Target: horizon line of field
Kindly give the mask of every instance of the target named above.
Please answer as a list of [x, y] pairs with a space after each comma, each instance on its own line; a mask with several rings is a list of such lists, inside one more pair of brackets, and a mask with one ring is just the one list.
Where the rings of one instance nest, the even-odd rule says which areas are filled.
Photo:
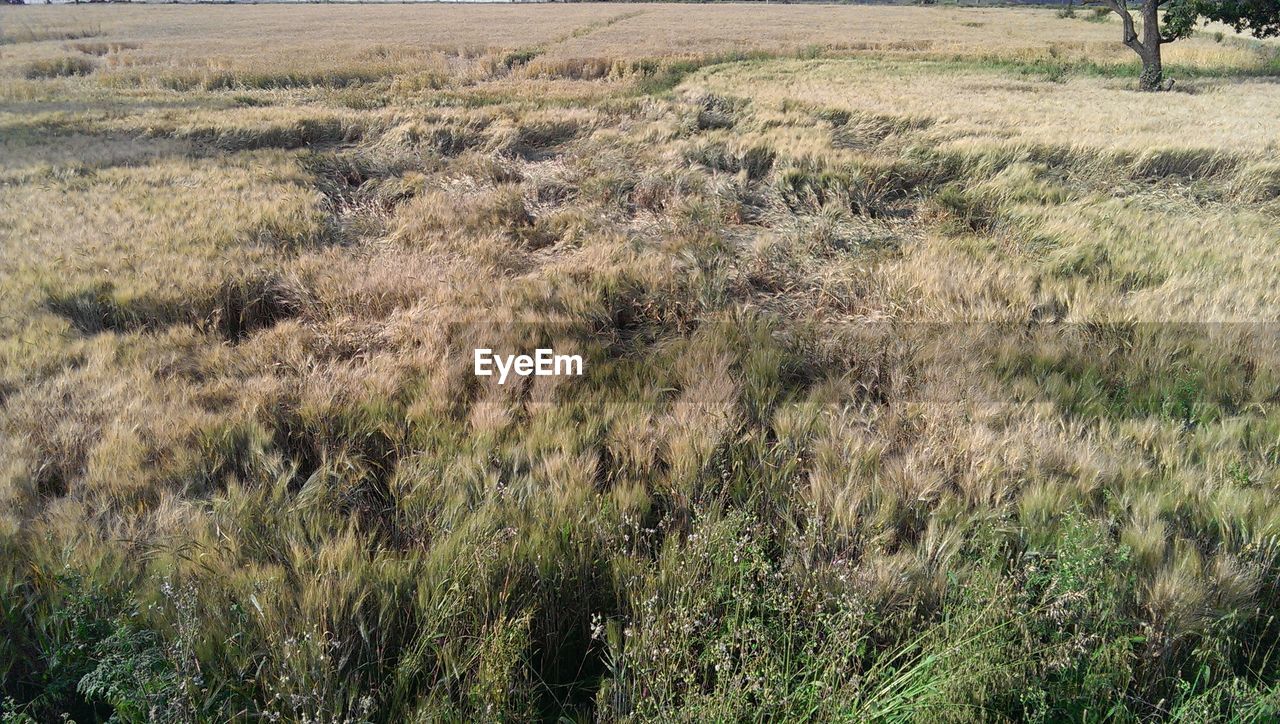
[[950, 0], [925, 2], [901, 0], [26, 0], [0, 0], [0, 7], [64, 5], [411, 5], [415, 4], [458, 5], [710, 5], [757, 5], [868, 6], [994, 8], [1008, 7], [1029, 8], [1054, 8], [1083, 4], [1083, 0]]

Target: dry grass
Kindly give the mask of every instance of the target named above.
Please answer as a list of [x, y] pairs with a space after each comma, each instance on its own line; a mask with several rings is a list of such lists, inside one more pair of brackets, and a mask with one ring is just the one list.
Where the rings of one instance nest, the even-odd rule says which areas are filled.
[[[611, 720], [702, 718], [969, 720], [975, 710], [1007, 719], [1267, 719], [1275, 716], [1280, 436], [1276, 335], [1280, 193], [1272, 46], [1204, 36], [1173, 46], [1168, 61], [1188, 93], [1137, 95], [1116, 24], [1057, 18], [1051, 11], [886, 7], [597, 5], [429, 6], [5, 7], [0, 80], [0, 662], [5, 714], [136, 720], [518, 720], [561, 714]], [[585, 357], [586, 376], [499, 386], [471, 374], [474, 347], [515, 354], [546, 346]]]
[[[1017, 77], [993, 68], [971, 68], [944, 63], [893, 63], [859, 60], [790, 61], [741, 64], [715, 68], [699, 77], [702, 87], [717, 93], [739, 94], [765, 105], [799, 103], [856, 113], [926, 119], [931, 125], [912, 139], [934, 146], [962, 151], [1030, 145], [1129, 151], [1134, 154], [1188, 150], [1222, 151], [1225, 155], [1267, 158], [1280, 147], [1272, 122], [1280, 112], [1280, 88], [1272, 80], [1240, 81], [1201, 80], [1185, 81], [1189, 91], [1156, 97], [1131, 91], [1131, 80], [1079, 77], [1057, 82], [1033, 76]], [[903, 83], [910, 83], [911, 93], [902, 92]]]

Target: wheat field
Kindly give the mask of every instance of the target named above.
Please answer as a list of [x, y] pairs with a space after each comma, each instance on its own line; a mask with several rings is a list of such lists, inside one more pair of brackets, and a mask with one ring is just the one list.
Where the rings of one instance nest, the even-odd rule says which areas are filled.
[[[1267, 721], [1280, 717], [1280, 409], [1280, 45], [1209, 26], [1166, 52], [1174, 93], [1136, 93], [1137, 62], [1106, 13], [1025, 8], [775, 5], [550, 4], [546, 5], [50, 6], [0, 8], [0, 721], [695, 721]], [[513, 354], [547, 347], [585, 360], [581, 377], [480, 378], [473, 373], [474, 348]]]

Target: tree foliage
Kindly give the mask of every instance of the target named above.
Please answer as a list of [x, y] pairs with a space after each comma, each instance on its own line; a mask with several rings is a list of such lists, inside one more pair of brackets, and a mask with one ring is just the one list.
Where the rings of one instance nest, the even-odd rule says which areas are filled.
[[1167, 42], [1190, 35], [1198, 22], [1220, 22], [1230, 26], [1238, 32], [1247, 32], [1257, 37], [1272, 37], [1280, 34], [1280, 0], [1174, 0], [1167, 6], [1162, 29], [1162, 39]]

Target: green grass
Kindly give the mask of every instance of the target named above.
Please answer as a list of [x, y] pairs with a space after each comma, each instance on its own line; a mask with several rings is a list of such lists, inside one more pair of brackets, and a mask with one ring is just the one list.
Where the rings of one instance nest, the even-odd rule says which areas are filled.
[[[957, 70], [988, 69], [1059, 82], [1073, 76], [1129, 79], [1136, 78], [1142, 73], [1141, 64], [1135, 55], [1132, 63], [1101, 63], [1085, 60], [1075, 60], [1052, 58], [1040, 58], [1032, 60], [1020, 60], [1004, 58], [962, 59], [940, 63], [941, 67]], [[1168, 77], [1188, 79], [1205, 78], [1268, 78], [1280, 75], [1280, 51], [1262, 47], [1258, 52], [1258, 63], [1248, 66], [1165, 63], [1164, 70]]]

